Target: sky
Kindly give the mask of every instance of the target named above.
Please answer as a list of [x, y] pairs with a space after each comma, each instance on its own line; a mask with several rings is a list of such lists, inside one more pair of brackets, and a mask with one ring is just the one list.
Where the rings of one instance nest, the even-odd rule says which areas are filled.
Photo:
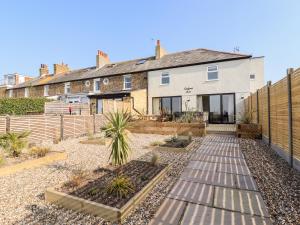
[[135, 0], [118, 1], [84, 0], [28, 0], [24, 1], [16, 0], [0, 0], [0, 75], [16, 72], [37, 77], [40, 64], [48, 64], [52, 71], [52, 64], [63, 62], [68, 64], [72, 69], [76, 69], [95, 65], [95, 56], [98, 49], [107, 52], [112, 62], [121, 61], [154, 55], [155, 40], [160, 39], [163, 46], [169, 52], [174, 52], [198, 48], [205, 48], [232, 52], [235, 47], [239, 47], [241, 53], [248, 53], [254, 56], [265, 56], [265, 81], [271, 80], [274, 82], [286, 75], [286, 69], [290, 67], [300, 67], [300, 12], [300, 0], [216, 0], [153, 0], [149, 1]]

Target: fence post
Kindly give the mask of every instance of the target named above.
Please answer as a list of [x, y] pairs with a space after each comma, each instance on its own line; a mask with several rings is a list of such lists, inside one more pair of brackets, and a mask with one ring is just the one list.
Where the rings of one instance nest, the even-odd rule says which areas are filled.
[[64, 140], [64, 116], [62, 113], [60, 116], [60, 139], [61, 141]]
[[6, 133], [9, 133], [10, 131], [10, 117], [8, 114], [6, 117]]
[[258, 89], [256, 92], [256, 106], [257, 120], [257, 124], [259, 124], [259, 118], [260, 120], [259, 115], [259, 98]]
[[288, 68], [287, 71], [287, 79], [288, 97], [288, 138], [290, 157], [290, 165], [293, 169], [293, 125], [292, 104], [292, 99], [291, 76], [293, 72], [293, 68]]
[[270, 97], [270, 93], [271, 81], [268, 81], [267, 84], [267, 91], [268, 107], [268, 132], [269, 140], [268, 138], [269, 142], [269, 146], [271, 146], [271, 112]]
[[96, 131], [96, 116], [94, 112], [93, 117], [93, 132], [95, 135]]

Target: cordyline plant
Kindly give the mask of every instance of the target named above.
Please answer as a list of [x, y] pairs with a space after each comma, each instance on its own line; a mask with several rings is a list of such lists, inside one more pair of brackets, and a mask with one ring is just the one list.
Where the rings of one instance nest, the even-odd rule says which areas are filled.
[[13, 132], [4, 134], [0, 136], [0, 147], [1, 147], [8, 152], [11, 156], [16, 157], [18, 157], [21, 153], [23, 149], [27, 144], [27, 137], [29, 136], [30, 132], [26, 131], [25, 132], [15, 133]]
[[130, 115], [128, 113], [120, 112], [116, 112], [114, 113], [109, 113], [106, 117], [108, 121], [108, 123], [105, 129], [104, 130], [108, 136], [112, 138], [111, 144], [110, 145], [111, 149], [110, 158], [108, 158], [112, 160], [112, 164], [115, 165], [122, 165], [126, 163], [127, 162], [130, 151], [131, 151], [128, 143], [128, 139], [126, 130], [128, 126], [128, 123], [130, 119]]

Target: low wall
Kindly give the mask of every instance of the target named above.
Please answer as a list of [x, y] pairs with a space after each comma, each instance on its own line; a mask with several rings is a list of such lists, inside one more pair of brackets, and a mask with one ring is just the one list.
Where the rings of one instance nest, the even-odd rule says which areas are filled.
[[129, 128], [128, 130], [133, 133], [140, 133], [153, 134], [172, 135], [176, 134], [181, 135], [189, 135], [190, 133], [194, 136], [201, 136], [205, 135], [205, 124], [203, 123], [186, 123], [168, 122], [148, 121], [142, 120], [138, 120], [140, 121], [135, 121], [130, 123]]

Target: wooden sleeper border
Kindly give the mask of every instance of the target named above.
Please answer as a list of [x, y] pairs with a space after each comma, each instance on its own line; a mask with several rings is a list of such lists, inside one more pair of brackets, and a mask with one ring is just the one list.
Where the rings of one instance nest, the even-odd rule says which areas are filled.
[[112, 222], [123, 222], [124, 220], [134, 208], [144, 200], [147, 195], [153, 188], [165, 175], [170, 167], [169, 165], [161, 171], [144, 187], [134, 196], [122, 207], [120, 209], [91, 201], [87, 200], [74, 196], [61, 192], [55, 190], [55, 188], [48, 188], [45, 193], [45, 199], [47, 202], [55, 204], [63, 207], [69, 209], [79, 212], [95, 215]]

